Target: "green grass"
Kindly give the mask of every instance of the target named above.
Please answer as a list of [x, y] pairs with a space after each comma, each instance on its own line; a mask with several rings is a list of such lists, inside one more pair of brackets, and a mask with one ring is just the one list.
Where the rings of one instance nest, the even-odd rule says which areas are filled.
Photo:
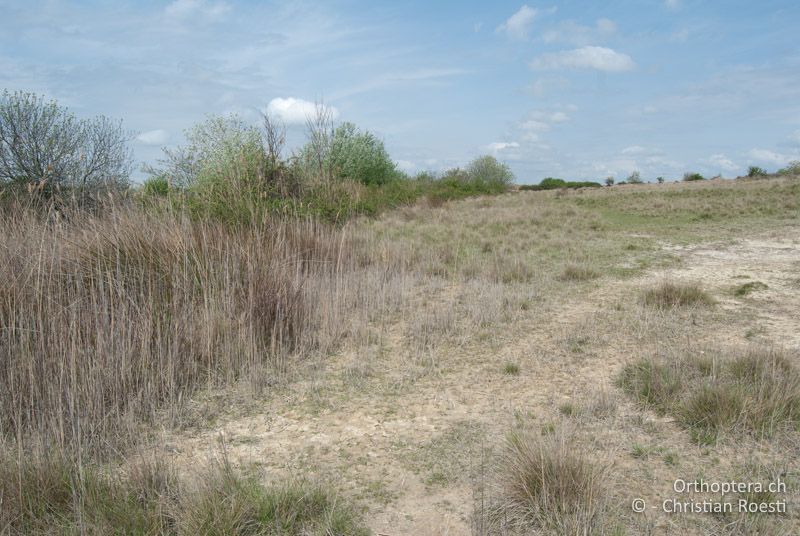
[[691, 434], [694, 441], [700, 444], [714, 444], [723, 434], [748, 434], [760, 439], [771, 437], [782, 429], [800, 427], [800, 373], [787, 356], [774, 350], [766, 349], [728, 358], [692, 356], [675, 361], [652, 358], [642, 359], [625, 367], [617, 381], [623, 390], [643, 405], [660, 413], [674, 416]]
[[645, 305], [661, 309], [692, 306], [705, 306], [713, 304], [712, 298], [696, 284], [686, 284], [666, 281], [655, 287], [647, 290], [642, 294], [642, 301]]
[[516, 376], [520, 375], [520, 367], [517, 363], [509, 362], [503, 366], [503, 373], [507, 375]]
[[267, 487], [254, 477], [238, 473], [226, 462], [214, 465], [193, 485], [180, 481], [172, 469], [159, 462], [142, 462], [123, 472], [111, 468], [83, 466], [62, 457], [37, 457], [19, 461], [5, 457], [0, 468], [0, 526], [3, 534], [71, 534], [189, 535], [296, 536], [319, 535], [369, 535], [354, 510], [324, 487], [304, 483], [286, 483]]
[[768, 289], [767, 285], [761, 282], [757, 281], [753, 281], [741, 285], [735, 288], [733, 294], [737, 297], [744, 297], [754, 292], [758, 291], [762, 291]]

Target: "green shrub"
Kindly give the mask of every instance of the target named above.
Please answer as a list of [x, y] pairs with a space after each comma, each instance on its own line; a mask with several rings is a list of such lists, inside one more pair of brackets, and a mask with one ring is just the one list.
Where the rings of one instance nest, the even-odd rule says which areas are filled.
[[765, 290], [768, 288], [766, 284], [758, 281], [752, 281], [739, 286], [734, 289], [734, 295], [737, 297], [743, 297], [748, 295], [753, 292], [758, 291]]
[[539, 185], [540, 189], [545, 190], [557, 189], [566, 187], [566, 183], [563, 179], [555, 178], [548, 177], [540, 181]]
[[748, 172], [747, 176], [752, 178], [756, 178], [763, 177], [767, 176], [768, 174], [766, 170], [760, 167], [756, 166], [751, 166], [748, 168]]
[[470, 178], [474, 181], [479, 181], [499, 187], [506, 188], [514, 181], [514, 175], [507, 165], [499, 162], [495, 157], [486, 155], [476, 158], [468, 164], [466, 171]]
[[778, 170], [777, 175], [791, 175], [793, 176], [800, 175], [800, 161], [792, 161], [784, 168]]
[[700, 181], [705, 180], [705, 177], [699, 173], [693, 172], [686, 172], [683, 177], [683, 181], [689, 182], [694, 181]]
[[169, 192], [169, 184], [167, 178], [162, 175], [155, 175], [146, 179], [142, 186], [142, 192], [146, 195], [160, 197], [167, 196]]
[[607, 186], [613, 186], [615, 182], [615, 178], [612, 176], [608, 176], [605, 180], [606, 187]]
[[334, 177], [340, 180], [351, 180], [366, 185], [381, 185], [389, 182], [396, 178], [398, 174], [394, 163], [389, 156], [382, 142], [371, 133], [367, 131], [361, 131], [352, 123], [346, 122], [335, 129], [332, 136], [329, 156], [331, 169]]

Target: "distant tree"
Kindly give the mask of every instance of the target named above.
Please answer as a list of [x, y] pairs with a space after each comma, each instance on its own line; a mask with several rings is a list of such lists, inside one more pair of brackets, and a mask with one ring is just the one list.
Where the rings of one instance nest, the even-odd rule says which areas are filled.
[[748, 170], [748, 177], [755, 178], [759, 177], [763, 177], [767, 175], [767, 171], [761, 167], [755, 166], [750, 166]]
[[469, 163], [466, 170], [473, 180], [479, 180], [484, 182], [506, 186], [510, 185], [514, 180], [514, 175], [509, 166], [498, 161], [495, 157], [486, 155], [476, 158]]
[[663, 184], [665, 180], [663, 176], [660, 176], [656, 179], [659, 184]]
[[615, 182], [615, 178], [612, 176], [608, 176], [605, 180], [605, 184], [608, 186], [613, 186]]
[[700, 181], [705, 180], [705, 177], [699, 173], [695, 172], [686, 172], [683, 177], [683, 181], [691, 182], [692, 181]]
[[38, 183], [38, 191], [49, 192], [55, 187], [91, 190], [102, 188], [124, 188], [129, 184], [132, 156], [128, 143], [131, 136], [123, 130], [121, 123], [102, 116], [89, 119], [78, 119], [65, 108], [32, 93], [4, 91], [0, 97], [0, 183], [23, 184]]
[[632, 184], [641, 184], [644, 182], [641, 178], [640, 172], [635, 170], [628, 177], [626, 181], [627, 183]]
[[777, 174], [782, 175], [800, 175], [800, 161], [795, 160], [790, 162], [785, 168], [778, 170]]

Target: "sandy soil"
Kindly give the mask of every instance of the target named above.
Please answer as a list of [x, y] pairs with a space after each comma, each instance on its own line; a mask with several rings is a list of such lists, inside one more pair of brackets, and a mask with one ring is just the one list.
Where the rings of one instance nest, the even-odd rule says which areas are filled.
[[[345, 348], [334, 356], [312, 361], [301, 379], [284, 384], [244, 413], [233, 409], [223, 413], [209, 429], [168, 435], [168, 454], [180, 464], [192, 464], [219, 453], [221, 439], [232, 461], [261, 468], [268, 479], [317, 478], [333, 482], [345, 495], [357, 498], [366, 508], [365, 517], [377, 535], [470, 535], [472, 513], [493, 473], [492, 460], [511, 427], [545, 427], [555, 425], [575, 431], [610, 467], [608, 486], [621, 520], [645, 533], [704, 533], [713, 522], [706, 515], [678, 519], [630, 512], [629, 500], [637, 495], [656, 500], [668, 493], [673, 478], [713, 466], [709, 473], [726, 474], [747, 449], [771, 459], [797, 454], [796, 447], [743, 444], [719, 447], [714, 465], [670, 419], [644, 413], [623, 396], [613, 382], [624, 363], [646, 352], [659, 351], [670, 341], [687, 340], [698, 349], [706, 344], [744, 346], [765, 339], [795, 351], [800, 350], [800, 232], [789, 236], [759, 236], [724, 245], [663, 246], [681, 259], [677, 267], [627, 279], [604, 277], [558, 299], [545, 299], [509, 323], [496, 326], [488, 336], [449, 337], [421, 355], [409, 350], [408, 319], [399, 315], [382, 330], [379, 351]], [[638, 291], [664, 278], [699, 282], [718, 302], [711, 312], [692, 311], [667, 315], [651, 313], [636, 303]], [[570, 416], [564, 405], [587, 408], [600, 392], [609, 392], [617, 408], [611, 417], [597, 417], [582, 410]], [[631, 457], [631, 445], [641, 443], [680, 453], [674, 464]], [[461, 289], [457, 287], [417, 290], [430, 301], [456, 299]], [[767, 286], [744, 297], [734, 297], [733, 288], [755, 280]], [[518, 376], [504, 372], [506, 362], [520, 366]]]

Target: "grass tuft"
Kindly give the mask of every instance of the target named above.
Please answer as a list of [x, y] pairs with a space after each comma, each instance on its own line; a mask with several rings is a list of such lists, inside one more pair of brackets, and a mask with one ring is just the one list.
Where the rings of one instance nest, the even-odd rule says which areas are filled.
[[662, 414], [671, 414], [689, 431], [696, 442], [704, 444], [714, 444], [722, 434], [745, 433], [760, 439], [771, 437], [780, 430], [800, 426], [800, 373], [783, 353], [769, 349], [760, 349], [735, 357], [710, 360], [703, 356], [686, 357], [672, 362], [657, 358], [646, 358], [626, 366], [619, 378], [619, 385], [635, 399]]
[[561, 436], [542, 437], [515, 433], [510, 435], [502, 457], [499, 476], [501, 495], [493, 518], [512, 525], [521, 530], [542, 529], [559, 534], [596, 534], [604, 524], [605, 502], [605, 492], [602, 485], [604, 468], [591, 460]]
[[684, 284], [665, 281], [656, 287], [646, 290], [642, 297], [642, 301], [645, 305], [661, 309], [680, 307], [709, 305], [713, 304], [712, 298], [696, 284]]
[[574, 264], [568, 264], [563, 270], [559, 276], [560, 281], [571, 281], [575, 282], [586, 281], [598, 278], [600, 274], [594, 270], [588, 267]]

